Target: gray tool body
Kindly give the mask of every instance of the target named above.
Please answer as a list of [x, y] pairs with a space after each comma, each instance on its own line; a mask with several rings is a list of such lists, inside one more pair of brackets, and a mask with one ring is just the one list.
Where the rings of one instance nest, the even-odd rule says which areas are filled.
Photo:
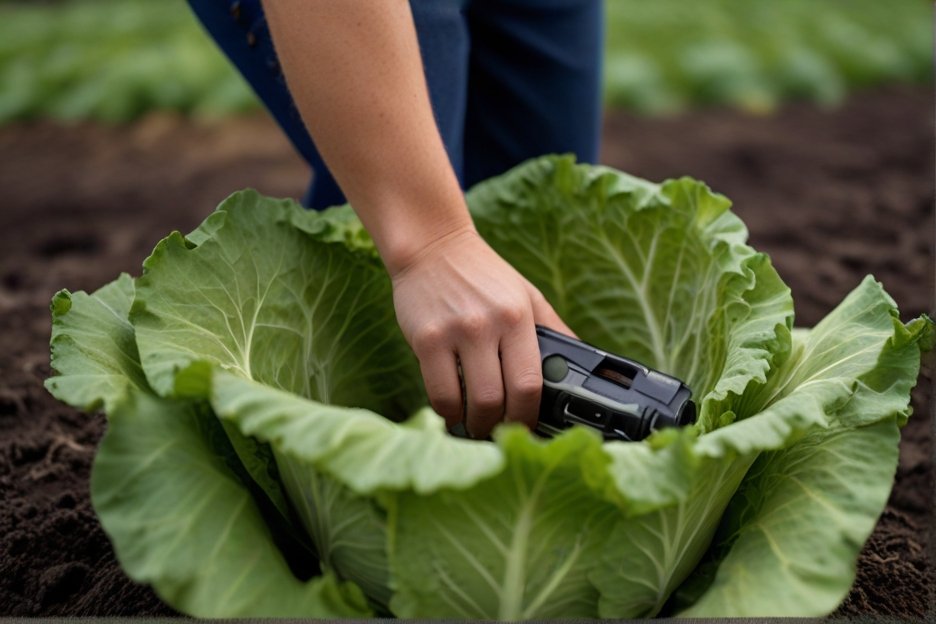
[[623, 357], [607, 353], [588, 344], [537, 325], [537, 331], [544, 378], [537, 433], [545, 437], [551, 437], [574, 425], [583, 425], [599, 431], [608, 440], [636, 441], [644, 438], [656, 429], [689, 425], [696, 420], [696, 408], [691, 399], [691, 390], [680, 380]]

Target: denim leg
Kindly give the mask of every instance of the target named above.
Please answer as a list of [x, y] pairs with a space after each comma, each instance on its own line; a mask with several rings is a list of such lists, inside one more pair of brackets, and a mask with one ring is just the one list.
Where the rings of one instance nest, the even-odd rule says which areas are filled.
[[[189, 0], [192, 9], [219, 46], [248, 82], [297, 150], [313, 169], [314, 177], [302, 202], [310, 208], [321, 209], [345, 202], [343, 194], [327, 168], [306, 129], [290, 94], [281, 71], [265, 19], [260, 0]], [[468, 54], [468, 36], [463, 14], [464, 0], [412, 0], [411, 5], [417, 29], [433, 110], [447, 150], [457, 173], [461, 178], [462, 138], [464, 125]]]
[[463, 181], [464, 132], [468, 83], [469, 36], [464, 13], [467, 0], [409, 0], [419, 41], [421, 56], [434, 115], [450, 160], [459, 181]]
[[472, 43], [469, 65], [469, 88], [465, 135], [465, 182], [468, 186], [504, 171], [526, 159], [548, 153], [574, 153], [582, 162], [597, 162], [602, 115], [601, 86], [604, 31], [604, 0], [472, 0], [467, 11], [468, 25]]
[[314, 171], [314, 183], [303, 199], [304, 205], [318, 209], [344, 202], [343, 195], [325, 165], [305, 127], [288, 90], [276, 56], [259, 0], [189, 0], [189, 5], [219, 46], [244, 77], [297, 150]]

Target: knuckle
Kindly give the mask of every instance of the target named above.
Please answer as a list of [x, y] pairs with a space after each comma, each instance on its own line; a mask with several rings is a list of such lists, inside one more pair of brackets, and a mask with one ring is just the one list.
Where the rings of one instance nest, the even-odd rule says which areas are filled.
[[503, 394], [494, 390], [484, 390], [469, 395], [469, 404], [473, 411], [486, 417], [493, 415], [499, 415], [503, 407]]
[[481, 338], [485, 333], [489, 324], [486, 316], [476, 313], [470, 313], [460, 316], [458, 322], [458, 326], [460, 333], [464, 336], [473, 339]]
[[413, 350], [419, 352], [427, 352], [437, 348], [442, 344], [448, 333], [444, 325], [437, 323], [424, 324], [414, 335], [413, 340]]
[[531, 398], [539, 395], [542, 391], [542, 375], [540, 371], [536, 369], [528, 369], [515, 377], [512, 384], [513, 391], [521, 398]]
[[522, 305], [504, 305], [499, 311], [499, 317], [502, 322], [509, 326], [514, 327], [520, 325], [526, 316], [526, 311]]

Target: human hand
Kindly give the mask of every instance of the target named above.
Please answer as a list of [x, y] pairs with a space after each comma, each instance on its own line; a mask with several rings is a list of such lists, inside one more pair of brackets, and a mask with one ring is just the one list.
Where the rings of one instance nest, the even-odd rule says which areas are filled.
[[[467, 432], [485, 438], [501, 418], [535, 425], [542, 386], [541, 367], [534, 322], [570, 333], [540, 293], [501, 258], [475, 232], [462, 189], [437, 126], [427, 88], [413, 15], [407, 2], [318, 2], [283, 0], [265, 6], [271, 33], [291, 94], [325, 162], [375, 244], [391, 276], [398, 322], [419, 360], [430, 403], [453, 426], [464, 418], [458, 370], [460, 362], [466, 386]], [[389, 92], [394, 97], [372, 97]]]
[[[445, 418], [447, 426], [452, 427], [465, 418], [465, 430], [474, 438], [486, 438], [500, 420], [521, 422], [532, 428], [536, 424], [542, 387], [541, 361], [534, 324], [540, 324], [563, 333], [574, 335], [538, 290], [504, 260], [471, 228], [463, 228], [445, 235], [427, 246], [391, 274], [397, 319], [404, 335], [419, 361], [427, 393], [433, 409]], [[466, 394], [463, 399], [458, 370], [459, 362], [463, 372]]]

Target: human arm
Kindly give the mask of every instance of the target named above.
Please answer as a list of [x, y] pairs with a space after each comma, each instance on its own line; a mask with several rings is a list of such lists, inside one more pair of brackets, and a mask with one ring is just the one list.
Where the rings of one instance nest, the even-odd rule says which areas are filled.
[[467, 429], [475, 436], [485, 436], [501, 418], [535, 423], [542, 382], [534, 321], [569, 332], [537, 290], [484, 243], [475, 230], [432, 113], [411, 12], [407, 0], [266, 0], [264, 5], [273, 38], [292, 96], [324, 160], [373, 239], [391, 277], [398, 323], [419, 360], [427, 392], [434, 408], [452, 425], [462, 417], [462, 401], [456, 363], [461, 362], [467, 390]]

